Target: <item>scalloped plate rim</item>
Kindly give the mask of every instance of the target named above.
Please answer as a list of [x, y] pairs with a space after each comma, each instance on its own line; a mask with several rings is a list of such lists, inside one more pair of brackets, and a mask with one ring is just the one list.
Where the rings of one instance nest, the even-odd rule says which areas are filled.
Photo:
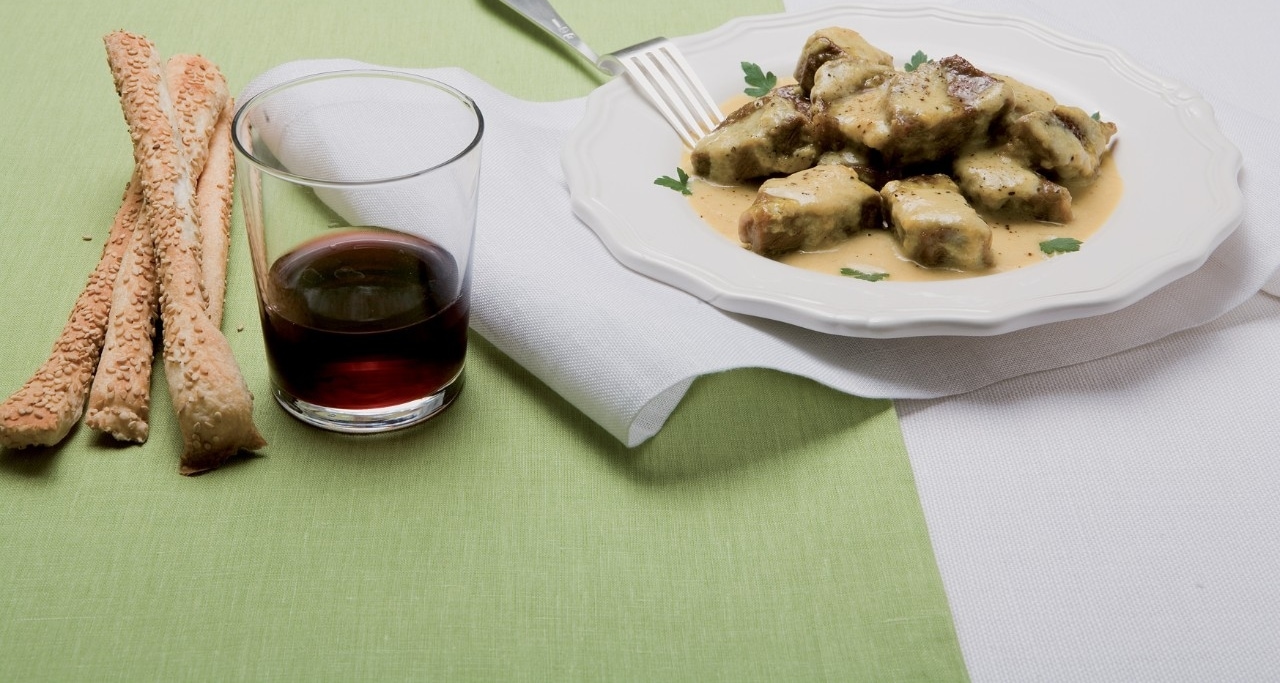
[[[606, 83], [589, 95], [583, 120], [570, 132], [561, 156], [574, 212], [593, 230], [614, 257], [626, 267], [683, 290], [725, 311], [772, 319], [831, 334], [883, 338], [930, 335], [994, 335], [1041, 324], [1114, 312], [1139, 300], [1163, 286], [1198, 269], [1237, 226], [1244, 211], [1238, 180], [1242, 156], [1217, 128], [1210, 105], [1187, 87], [1144, 70], [1115, 48], [1066, 36], [1037, 22], [1017, 17], [926, 6], [896, 8], [839, 6], [805, 12], [738, 17], [706, 33], [674, 39], [700, 73], [712, 71], [714, 54], [760, 33], [805, 32], [833, 23], [858, 28], [848, 21], [869, 18], [888, 24], [925, 21], [950, 25], [965, 21], [978, 29], [1014, 32], [1054, 53], [1072, 49], [1079, 60], [1103, 60], [1107, 70], [1133, 93], [1143, 93], [1162, 102], [1160, 113], [1176, 117], [1183, 135], [1179, 143], [1198, 145], [1204, 159], [1208, 203], [1199, 207], [1214, 212], [1204, 225], [1190, 227], [1179, 233], [1185, 241], [1155, 258], [1140, 259], [1108, 281], [1083, 287], [1069, 283], [1076, 273], [1088, 273], [1088, 260], [1058, 257], [1025, 269], [943, 283], [889, 283], [891, 287], [850, 279], [798, 270], [751, 254], [710, 232], [689, 235], [693, 250], [677, 252], [673, 236], [663, 233], [667, 245], [637, 227], [644, 217], [621, 215], [619, 209], [657, 210], [668, 218], [701, 223], [693, 214], [661, 203], [625, 207], [603, 197], [600, 183], [612, 181], [622, 165], [599, 164], [593, 150], [601, 135], [609, 135], [620, 113], [639, 122], [644, 141], [654, 134], [657, 147], [669, 146], [674, 167], [680, 148], [675, 136], [622, 78]], [[1036, 283], [1040, 293], [1009, 299], [1006, 292], [1028, 282]], [[1117, 149], [1123, 151], [1129, 138], [1142, 139], [1122, 126]], [[656, 195], [654, 201], [688, 203], [680, 196], [663, 189], [670, 196]], [[759, 280], [781, 281], [784, 291], [763, 288]], [[980, 294], [1006, 282], [1002, 296], [985, 297]], [[860, 300], [848, 302], [832, 298], [846, 293]], [[1057, 289], [1043, 283], [1045, 279], [1063, 282]], [[715, 92], [724, 79], [707, 84]]]

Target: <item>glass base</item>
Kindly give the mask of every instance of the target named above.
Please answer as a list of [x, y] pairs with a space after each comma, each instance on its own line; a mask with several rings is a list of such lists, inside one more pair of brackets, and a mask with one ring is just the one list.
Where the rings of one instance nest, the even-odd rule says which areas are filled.
[[459, 374], [451, 383], [439, 391], [426, 397], [397, 405], [371, 409], [358, 409], [354, 410], [324, 407], [307, 402], [292, 396], [273, 384], [273, 393], [278, 403], [291, 415], [308, 424], [331, 431], [356, 434], [379, 433], [408, 427], [425, 421], [438, 414], [448, 407], [462, 390], [464, 383], [463, 372]]

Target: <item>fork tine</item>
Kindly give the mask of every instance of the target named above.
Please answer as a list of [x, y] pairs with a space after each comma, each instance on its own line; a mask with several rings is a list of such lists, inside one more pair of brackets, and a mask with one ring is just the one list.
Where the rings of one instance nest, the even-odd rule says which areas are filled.
[[[695, 134], [697, 129], [686, 124], [683, 118], [673, 109], [672, 102], [678, 102], [663, 78], [652, 78], [647, 68], [633, 57], [627, 57], [619, 60], [624, 66], [626, 72], [633, 82], [676, 131], [688, 147], [693, 148], [699, 135]], [[666, 95], [655, 88], [655, 82], [666, 91]]]
[[620, 64], [635, 84], [673, 127], [688, 146], [693, 147], [697, 140], [714, 129], [723, 118], [720, 110], [677, 48], [667, 40], [658, 38], [620, 51], [609, 56]]
[[686, 96], [692, 102], [706, 127], [704, 133], [709, 132], [725, 118], [717, 103], [706, 90], [701, 81], [681, 53], [674, 45], [667, 43], [661, 47], [661, 53], [669, 59], [674, 64], [679, 75], [677, 81], [685, 91]]
[[669, 98], [685, 126], [699, 137], [713, 129], [718, 121], [716, 117], [709, 113], [705, 103], [695, 91], [700, 89], [696, 83], [691, 83], [690, 73], [682, 69], [680, 63], [675, 58], [679, 53], [674, 54], [665, 47], [653, 52], [647, 52], [637, 56], [637, 62], [642, 57], [647, 60], [651, 76], [665, 95]]
[[661, 53], [646, 53], [632, 57], [631, 65], [642, 70], [650, 84], [658, 90], [676, 117], [681, 128], [689, 133], [692, 138], [701, 137], [701, 127], [697, 117], [689, 105], [690, 92], [688, 86], [681, 82], [678, 76], [674, 76], [670, 73], [671, 63], [663, 59]]

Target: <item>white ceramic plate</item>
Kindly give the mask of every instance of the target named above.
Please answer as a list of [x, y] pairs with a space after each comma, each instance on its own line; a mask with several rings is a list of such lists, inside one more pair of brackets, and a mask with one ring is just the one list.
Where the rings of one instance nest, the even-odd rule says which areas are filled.
[[790, 75], [806, 38], [816, 29], [836, 25], [852, 28], [903, 63], [919, 49], [936, 58], [959, 53], [984, 70], [1004, 73], [1051, 92], [1060, 101], [1103, 114], [1120, 128], [1113, 154], [1126, 189], [1109, 221], [1077, 251], [1014, 271], [945, 282], [869, 282], [790, 267], [746, 251], [704, 225], [681, 194], [653, 184], [655, 177], [672, 174], [683, 150], [677, 136], [624, 78], [608, 82], [589, 95], [583, 121], [572, 132], [561, 156], [575, 210], [620, 262], [632, 269], [690, 293], [726, 311], [768, 318], [832, 334], [883, 338], [930, 335], [992, 335], [1036, 325], [1116, 311], [1198, 268], [1239, 223], [1244, 204], [1238, 183], [1241, 155], [1219, 132], [1208, 104], [1193, 91], [1143, 70], [1114, 49], [1069, 38], [1028, 20], [934, 8], [877, 8], [839, 7], [804, 13], [740, 18], [706, 34], [675, 40], [719, 102], [744, 88], [740, 62], [750, 61], [779, 74]]

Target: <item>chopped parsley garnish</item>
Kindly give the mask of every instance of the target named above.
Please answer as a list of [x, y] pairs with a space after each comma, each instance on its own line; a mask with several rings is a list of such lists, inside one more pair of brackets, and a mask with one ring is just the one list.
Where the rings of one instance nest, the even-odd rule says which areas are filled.
[[1096, 121], [1100, 121], [1100, 112], [1096, 111], [1091, 114], [1091, 118]]
[[773, 72], [765, 72], [755, 63], [743, 61], [741, 67], [744, 73], [744, 79], [749, 87], [744, 90], [745, 94], [754, 97], [760, 97], [769, 93], [776, 86], [777, 78]]
[[839, 270], [841, 275], [855, 278], [871, 282], [876, 282], [885, 279], [889, 277], [889, 273], [885, 272], [871, 273], [866, 272], [852, 268], [844, 267]]
[[1040, 250], [1044, 253], [1050, 255], [1058, 253], [1065, 253], [1078, 251], [1082, 243], [1081, 241], [1073, 238], [1065, 237], [1061, 237], [1044, 241], [1039, 243]]
[[905, 72], [913, 72], [921, 65], [929, 61], [930, 61], [927, 55], [922, 51], [918, 50], [903, 67]]
[[655, 179], [654, 184], [672, 189], [678, 191], [684, 195], [691, 195], [692, 191], [689, 185], [689, 175], [681, 168], [677, 167], [677, 174], [678, 178], [673, 178], [665, 175]]

